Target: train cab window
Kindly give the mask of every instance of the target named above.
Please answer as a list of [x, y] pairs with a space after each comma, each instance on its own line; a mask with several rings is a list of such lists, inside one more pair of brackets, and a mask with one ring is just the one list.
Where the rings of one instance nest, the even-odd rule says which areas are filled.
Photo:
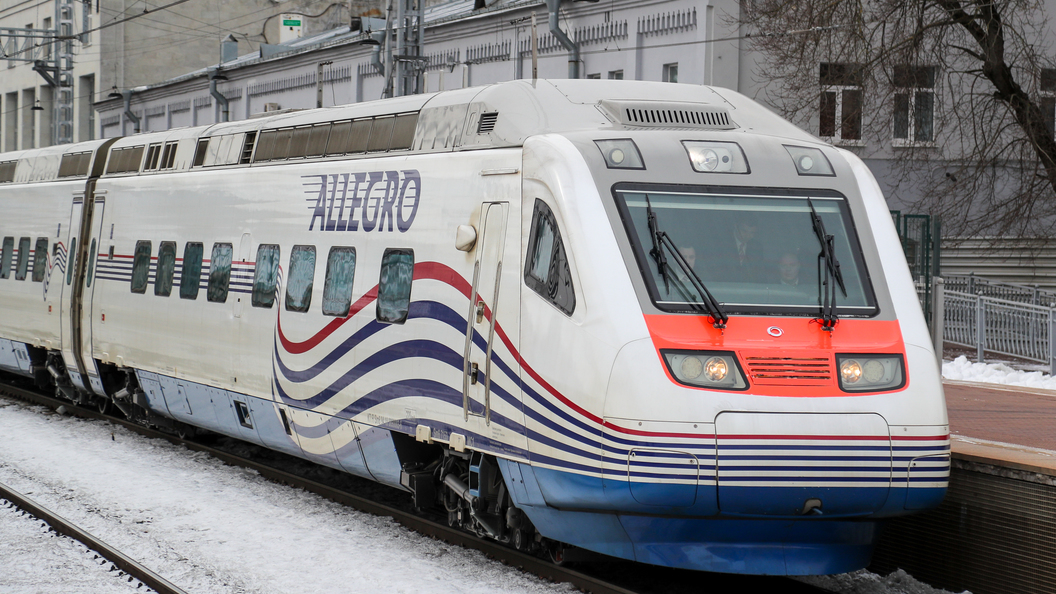
[[130, 289], [132, 293], [144, 294], [148, 283], [152, 249], [152, 242], [142, 240], [137, 242], [134, 253], [132, 273]]
[[15, 280], [25, 280], [28, 273], [28, 268], [30, 248], [30, 238], [24, 237], [19, 240], [18, 256]]
[[95, 262], [97, 258], [96, 249], [96, 239], [93, 238], [90, 249], [87, 254], [88, 260], [87, 281], [86, 279], [87, 287], [91, 287], [94, 271]]
[[208, 301], [222, 303], [226, 301], [228, 295], [231, 272], [233, 249], [231, 243], [214, 243], [211, 260], [207, 297]]
[[36, 239], [35, 247], [33, 256], [33, 265], [32, 278], [33, 282], [43, 282], [47, 272], [47, 268], [48, 238], [41, 237]]
[[252, 294], [252, 306], [257, 307], [270, 308], [274, 305], [280, 254], [279, 245], [269, 244], [262, 244], [258, 248]]
[[551, 210], [542, 200], [536, 199], [524, 278], [527, 286], [552, 303], [564, 313], [571, 315], [575, 308], [575, 294], [569, 266], [556, 220]]
[[383, 255], [377, 301], [376, 314], [377, 321], [389, 323], [402, 324], [406, 321], [408, 315], [414, 268], [414, 254], [412, 249], [386, 249]]
[[66, 284], [70, 285], [72, 281], [72, 277], [77, 255], [77, 240], [74, 236], [71, 240], [70, 247], [66, 257]]
[[200, 289], [202, 261], [204, 245], [200, 242], [188, 242], [185, 246], [183, 261], [180, 279], [180, 297], [184, 299], [196, 299]]
[[171, 295], [175, 266], [176, 246], [175, 242], [169, 241], [163, 241], [160, 245], [158, 254], [157, 267], [154, 288], [154, 295], [167, 297]]
[[9, 278], [12, 265], [14, 246], [14, 237], [5, 237], [3, 241], [2, 250], [0, 253], [0, 279], [5, 279]]
[[328, 258], [324, 286], [322, 309], [324, 315], [338, 316], [342, 317], [347, 316], [350, 308], [354, 275], [356, 262], [356, 252], [354, 247], [335, 247], [331, 248]]
[[311, 302], [316, 262], [316, 250], [314, 246], [301, 246], [293, 246], [290, 259], [289, 275], [285, 300], [285, 307], [287, 311], [307, 312]]

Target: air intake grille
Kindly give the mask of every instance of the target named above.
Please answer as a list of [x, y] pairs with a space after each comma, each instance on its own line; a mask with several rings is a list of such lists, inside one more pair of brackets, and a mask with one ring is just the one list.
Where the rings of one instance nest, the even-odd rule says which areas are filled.
[[622, 124], [632, 126], [674, 128], [719, 129], [725, 130], [737, 127], [724, 107], [695, 103], [674, 103], [654, 101], [602, 101], [602, 106], [616, 119]]
[[491, 113], [483, 113], [480, 117], [477, 133], [480, 134], [489, 133], [493, 131], [497, 122], [498, 112], [493, 112]]
[[746, 356], [747, 369], [753, 383], [765, 385], [827, 385], [833, 382], [833, 369], [831, 360], [825, 357], [812, 357], [793, 358]]

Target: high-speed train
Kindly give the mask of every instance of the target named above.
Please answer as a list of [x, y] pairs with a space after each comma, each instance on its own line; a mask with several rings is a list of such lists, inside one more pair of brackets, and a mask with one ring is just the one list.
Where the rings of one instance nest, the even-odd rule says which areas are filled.
[[709, 571], [758, 574], [825, 574], [865, 567], [883, 519], [937, 506], [947, 489], [950, 457], [947, 414], [934, 351], [886, 203], [871, 173], [854, 154], [819, 141], [735, 91], [698, 86], [624, 81], [539, 80], [514, 82], [25, 151], [0, 154], [0, 370], [32, 377], [78, 403], [118, 408], [130, 417], [183, 433], [203, 429], [240, 438], [408, 491], [417, 507], [446, 511], [450, 523], [529, 551], [575, 546], [644, 563]]

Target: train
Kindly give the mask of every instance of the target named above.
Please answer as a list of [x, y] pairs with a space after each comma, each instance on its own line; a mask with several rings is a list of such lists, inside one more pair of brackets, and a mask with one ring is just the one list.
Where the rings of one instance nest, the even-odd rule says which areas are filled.
[[648, 564], [713, 572], [779, 575], [833, 574], [866, 567], [884, 520], [936, 507], [945, 496], [951, 463], [948, 421], [936, 356], [891, 216], [877, 182], [856, 154], [821, 141], [735, 91], [716, 87], [635, 81], [522, 80], [0, 154], [0, 371], [29, 378], [66, 399], [184, 434], [211, 430], [404, 490], [416, 506], [480, 536], [559, 559], [576, 548]]

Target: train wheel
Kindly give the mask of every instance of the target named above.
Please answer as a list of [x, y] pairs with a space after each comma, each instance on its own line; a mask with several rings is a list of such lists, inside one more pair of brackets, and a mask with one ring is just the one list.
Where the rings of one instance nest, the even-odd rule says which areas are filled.
[[526, 552], [530, 549], [531, 542], [526, 532], [522, 529], [518, 528], [513, 531], [512, 538], [513, 547], [519, 551]]
[[565, 564], [565, 551], [563, 545], [555, 543], [549, 548], [549, 554], [552, 561], [555, 565], [562, 566]]
[[107, 398], [96, 398], [96, 406], [99, 413], [105, 415], [109, 414], [111, 407], [111, 401]]
[[181, 423], [177, 423], [176, 430], [177, 436], [181, 439], [188, 439], [192, 438], [196, 435], [196, 431], [195, 427], [185, 424]]
[[449, 510], [447, 515], [447, 519], [449, 527], [456, 527], [459, 523], [458, 511], [457, 510]]

